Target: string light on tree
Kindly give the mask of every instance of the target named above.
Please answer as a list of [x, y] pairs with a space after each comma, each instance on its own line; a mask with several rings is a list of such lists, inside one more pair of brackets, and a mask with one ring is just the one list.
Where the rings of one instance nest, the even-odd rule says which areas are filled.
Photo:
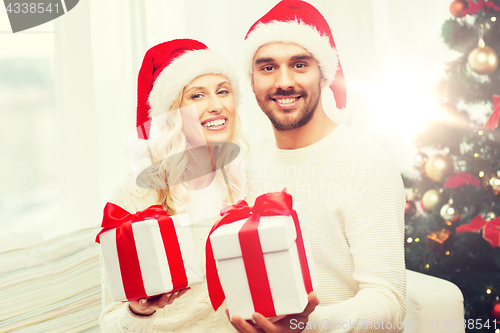
[[492, 317], [496, 319], [500, 319], [500, 303], [499, 301], [495, 301], [493, 304], [493, 306], [491, 312]]
[[416, 201], [420, 200], [422, 196], [419, 191], [418, 188], [409, 188], [407, 192], [407, 200], [412, 201]]
[[500, 177], [498, 177], [498, 173], [497, 172], [497, 176], [492, 177], [489, 181], [489, 183], [492, 188], [494, 193], [496, 194], [500, 193]]
[[424, 170], [424, 166], [428, 158], [428, 157], [425, 153], [419, 152], [414, 158], [414, 162], [413, 166], [421, 172], [425, 171]]

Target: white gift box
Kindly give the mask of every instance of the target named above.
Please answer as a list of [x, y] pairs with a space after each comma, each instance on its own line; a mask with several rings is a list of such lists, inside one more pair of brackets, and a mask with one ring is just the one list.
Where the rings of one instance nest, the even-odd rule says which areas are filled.
[[[153, 219], [131, 223], [133, 235], [145, 292], [145, 297], [149, 297], [172, 291], [176, 289], [173, 284], [167, 256], [158, 221]], [[203, 281], [203, 275], [198, 260], [188, 216], [184, 214], [171, 216], [174, 225], [182, 257], [182, 263], [175, 263], [175, 265], [184, 268], [189, 286]], [[116, 236], [118, 228], [105, 231], [99, 236], [113, 301], [126, 301], [127, 297], [122, 279], [122, 269], [119, 261]]]
[[[295, 225], [291, 216], [262, 216], [259, 223], [258, 231], [275, 311], [277, 316], [302, 312], [306, 306], [308, 302], [297, 249]], [[246, 219], [224, 225], [215, 230], [210, 237], [214, 257], [217, 262], [217, 268], [230, 316], [237, 315], [245, 319], [252, 319], [252, 314], [256, 312], [252, 299], [242, 255], [238, 234]], [[304, 215], [301, 211], [300, 205], [294, 204], [299, 218], [307, 260], [309, 268], [313, 289], [317, 288], [317, 279], [312, 256], [305, 228]]]

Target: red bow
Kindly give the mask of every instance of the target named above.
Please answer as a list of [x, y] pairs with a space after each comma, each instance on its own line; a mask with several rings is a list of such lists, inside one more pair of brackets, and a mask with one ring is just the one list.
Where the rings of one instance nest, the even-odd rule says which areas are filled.
[[151, 219], [156, 219], [167, 216], [172, 216], [166, 212], [161, 205], [154, 205], [142, 211], [132, 214], [128, 212], [119, 206], [108, 202], [104, 208], [103, 218], [101, 226], [103, 228], [96, 237], [95, 241], [100, 244], [99, 235], [109, 230], [114, 229], [120, 226], [125, 223], [129, 222], [131, 223]]
[[476, 186], [480, 186], [480, 183], [472, 174], [464, 172], [454, 172], [447, 180], [445, 184], [445, 188], [454, 188], [459, 187], [463, 185], [467, 185], [471, 184]]
[[500, 7], [498, 7], [491, 1], [486, 2], [488, 1], [481, 0], [477, 2], [475, 2], [472, 0], [468, 0], [469, 5], [468, 6], [468, 7], [461, 12], [461, 17], [463, 17], [466, 15], [472, 15], [476, 14], [479, 10], [486, 8], [491, 8], [497, 11], [500, 11]]
[[500, 217], [487, 221], [480, 215], [476, 215], [469, 224], [463, 225], [456, 228], [456, 233], [467, 232], [474, 232], [478, 231], [482, 229], [483, 234], [483, 238], [493, 247], [500, 247]]
[[206, 253], [206, 271], [208, 291], [213, 308], [217, 310], [224, 300], [225, 296], [218, 276], [209, 236], [220, 226], [248, 218], [238, 234], [244, 263], [255, 311], [260, 313], [267, 317], [276, 316], [264, 262], [263, 254], [257, 229], [261, 216], [274, 216], [283, 215], [292, 216], [296, 230], [297, 237], [296, 241], [303, 278], [307, 293], [312, 291], [312, 284], [299, 223], [296, 211], [292, 207], [292, 196], [283, 191], [276, 193], [269, 193], [262, 195], [257, 198], [253, 207], [249, 207], [245, 201], [240, 201], [235, 205], [227, 207], [221, 211], [222, 218], [212, 227], [207, 240]]
[[498, 125], [500, 114], [500, 96], [498, 95], [493, 95], [492, 99], [493, 101], [494, 110], [483, 127], [483, 128], [487, 129], [492, 130], [496, 129]]
[[99, 235], [109, 230], [117, 228], [116, 237], [116, 244], [123, 285], [127, 299], [132, 300], [147, 297], [142, 276], [137, 250], [133, 233], [132, 223], [147, 220], [157, 220], [166, 254], [174, 290], [185, 288], [188, 284], [186, 272], [183, 265], [183, 261], [180, 247], [172, 218], [160, 205], [154, 205], [144, 210], [131, 214], [117, 205], [108, 202], [104, 209], [104, 214], [102, 224], [103, 229], [99, 233], [96, 238], [96, 242], [100, 243]]

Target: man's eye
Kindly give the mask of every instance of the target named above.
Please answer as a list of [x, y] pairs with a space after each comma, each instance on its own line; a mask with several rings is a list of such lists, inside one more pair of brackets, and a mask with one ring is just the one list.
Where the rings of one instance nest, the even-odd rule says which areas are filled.
[[294, 67], [298, 69], [302, 69], [306, 67], [306, 64], [301, 63], [299, 64], [294, 65]]
[[271, 66], [266, 66], [261, 69], [264, 71], [272, 71], [274, 68]]

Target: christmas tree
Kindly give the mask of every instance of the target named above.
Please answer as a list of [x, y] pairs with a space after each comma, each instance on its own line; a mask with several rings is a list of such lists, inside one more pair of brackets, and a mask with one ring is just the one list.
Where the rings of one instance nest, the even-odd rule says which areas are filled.
[[[415, 159], [415, 165], [421, 176], [411, 178], [403, 176], [407, 194], [406, 214], [406, 268], [445, 279], [454, 283], [460, 288], [464, 296], [465, 316], [466, 322], [459, 324], [469, 332], [495, 332], [500, 326], [500, 130], [498, 125], [500, 112], [500, 71], [498, 67], [500, 51], [500, 0], [454, 0], [449, 7], [452, 17], [442, 25], [442, 36], [448, 47], [460, 53], [456, 59], [446, 64], [446, 73], [435, 89], [438, 102], [446, 117], [429, 125], [425, 130], [417, 135], [415, 143], [419, 151]], [[476, 325], [476, 319], [481, 319], [481, 330]], [[474, 320], [474, 325], [470, 325], [470, 319]]]

